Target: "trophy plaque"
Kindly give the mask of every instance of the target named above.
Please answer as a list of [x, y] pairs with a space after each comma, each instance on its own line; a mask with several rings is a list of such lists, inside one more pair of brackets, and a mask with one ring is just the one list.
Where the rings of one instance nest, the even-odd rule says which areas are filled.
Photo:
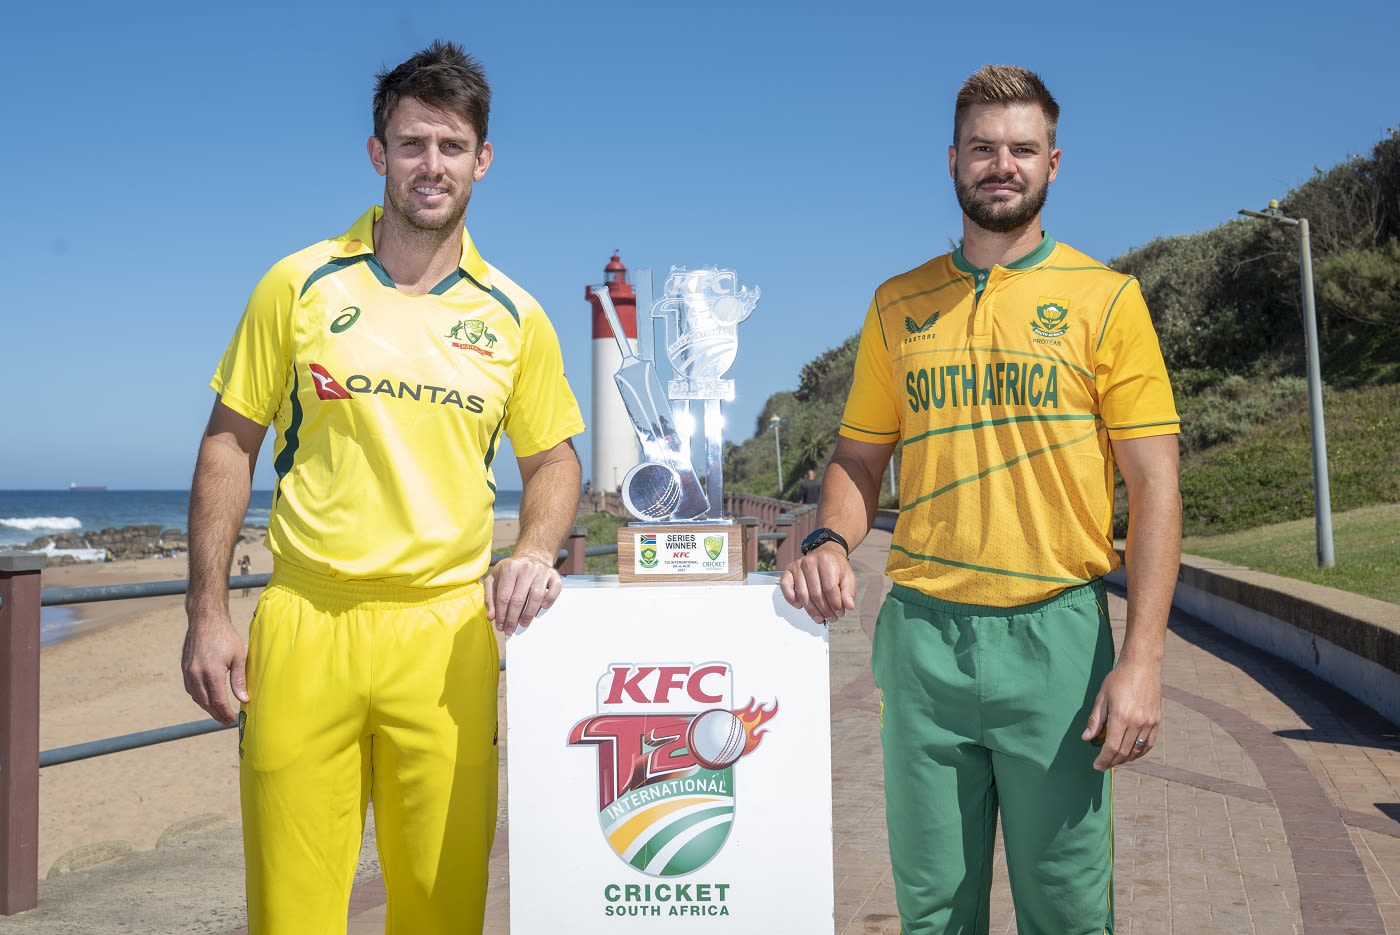
[[[672, 267], [661, 297], [650, 309], [650, 318], [665, 321], [665, 348], [673, 377], [664, 388], [654, 362], [637, 356], [629, 344], [606, 286], [593, 289], [621, 350], [622, 362], [614, 377], [641, 447], [642, 461], [628, 472], [622, 482], [623, 504], [636, 521], [618, 529], [619, 580], [624, 583], [743, 581], [743, 528], [724, 518], [722, 414], [721, 404], [734, 398], [734, 382], [723, 378], [737, 355], [737, 325], [751, 315], [760, 295], [758, 287], [740, 287], [734, 271], [710, 267], [694, 270]], [[691, 434], [695, 422], [690, 403], [700, 403], [704, 438], [704, 480], [693, 464]]]

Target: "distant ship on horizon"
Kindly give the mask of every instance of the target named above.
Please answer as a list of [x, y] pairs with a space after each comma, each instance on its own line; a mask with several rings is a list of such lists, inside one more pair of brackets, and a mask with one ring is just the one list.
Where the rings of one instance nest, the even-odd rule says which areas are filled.
[[74, 482], [69, 485], [68, 490], [71, 492], [105, 492], [108, 488], [104, 485], [81, 485]]

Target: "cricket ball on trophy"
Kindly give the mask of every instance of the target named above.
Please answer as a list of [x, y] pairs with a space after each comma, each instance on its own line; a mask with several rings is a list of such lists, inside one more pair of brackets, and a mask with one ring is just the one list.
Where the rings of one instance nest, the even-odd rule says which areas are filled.
[[707, 710], [694, 717], [687, 730], [687, 741], [689, 750], [694, 759], [704, 767], [716, 770], [728, 767], [740, 759], [746, 744], [746, 734], [742, 721], [729, 710], [716, 708]]
[[622, 482], [622, 497], [625, 508], [636, 517], [643, 520], [661, 520], [670, 519], [676, 511], [682, 492], [681, 480], [675, 469], [668, 465], [654, 462], [642, 462], [628, 471]]

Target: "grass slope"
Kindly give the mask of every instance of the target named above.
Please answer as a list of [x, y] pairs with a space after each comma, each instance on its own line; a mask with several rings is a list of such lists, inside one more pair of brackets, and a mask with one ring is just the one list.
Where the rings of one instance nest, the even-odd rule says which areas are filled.
[[1393, 503], [1366, 507], [1333, 514], [1333, 532], [1336, 567], [1327, 570], [1316, 566], [1316, 526], [1312, 517], [1220, 535], [1187, 537], [1183, 541], [1183, 552], [1217, 559], [1257, 570], [1333, 587], [1400, 605], [1400, 504]]
[[[1183, 460], [1181, 476], [1185, 533], [1189, 536], [1219, 534], [1313, 516], [1313, 483], [1310, 435], [1306, 402], [1304, 397], [1239, 438], [1190, 455]], [[1325, 392], [1324, 409], [1332, 511], [1341, 512], [1375, 504], [1400, 503], [1400, 384]]]

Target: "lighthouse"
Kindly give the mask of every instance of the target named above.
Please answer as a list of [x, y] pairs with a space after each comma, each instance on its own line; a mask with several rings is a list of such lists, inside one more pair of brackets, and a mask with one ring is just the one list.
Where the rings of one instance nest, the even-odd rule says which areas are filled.
[[[617, 491], [628, 471], [639, 462], [636, 434], [613, 378], [622, 361], [621, 353], [600, 303], [590, 285], [585, 287], [585, 296], [592, 310], [592, 357], [591, 482], [595, 491]], [[615, 252], [605, 267], [604, 282], [630, 345], [635, 352], [637, 345], [637, 328], [636, 295], [633, 287], [627, 280], [627, 269]]]

